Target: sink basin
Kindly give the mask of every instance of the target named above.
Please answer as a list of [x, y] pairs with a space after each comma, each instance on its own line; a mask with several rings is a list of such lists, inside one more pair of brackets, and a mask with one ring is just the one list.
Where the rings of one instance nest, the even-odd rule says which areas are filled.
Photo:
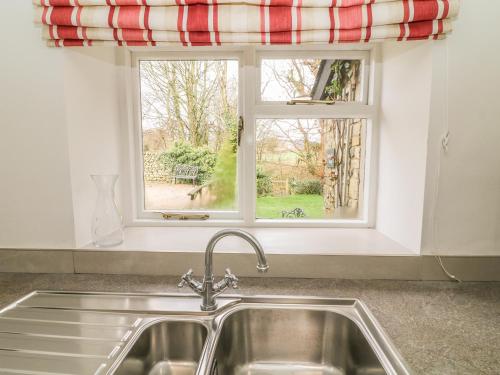
[[205, 326], [200, 323], [185, 321], [162, 321], [153, 324], [143, 331], [115, 372], [116, 375], [195, 375], [207, 335], [207, 330]]
[[387, 374], [361, 331], [353, 321], [342, 315], [334, 312], [317, 310], [272, 308], [267, 309], [247, 308], [233, 313], [224, 320], [217, 343], [213, 364], [213, 375], [279, 375], [283, 374], [304, 375], [370, 375]]
[[200, 311], [200, 299], [193, 295], [126, 293], [95, 293], [47, 291], [34, 292], [0, 311], [0, 374], [103, 375], [377, 375], [411, 375], [410, 371], [380, 325], [362, 302], [355, 299], [282, 296], [221, 296], [217, 310], [212, 312]]

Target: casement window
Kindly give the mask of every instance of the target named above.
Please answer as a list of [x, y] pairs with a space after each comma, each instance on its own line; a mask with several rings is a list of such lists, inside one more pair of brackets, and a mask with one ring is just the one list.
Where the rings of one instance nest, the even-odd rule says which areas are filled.
[[234, 221], [235, 225], [368, 227], [372, 224], [373, 158], [376, 111], [374, 50], [369, 50], [273, 50], [249, 48], [206, 52], [193, 50], [188, 52], [133, 52], [131, 56], [134, 113], [133, 130], [135, 218], [145, 221], [163, 220], [161, 214], [184, 215], [197, 225], [227, 225]]

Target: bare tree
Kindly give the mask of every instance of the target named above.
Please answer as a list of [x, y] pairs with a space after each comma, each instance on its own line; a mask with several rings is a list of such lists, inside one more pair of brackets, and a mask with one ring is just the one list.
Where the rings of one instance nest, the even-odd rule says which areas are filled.
[[320, 171], [318, 167], [319, 163], [320, 142], [318, 138], [321, 130], [315, 120], [307, 120], [296, 119], [292, 120], [272, 120], [270, 128], [268, 132], [285, 144], [289, 145], [289, 151], [293, 153], [297, 156], [298, 163], [304, 164], [308, 172], [312, 175], [317, 175]]
[[[312, 141], [311, 137], [318, 134], [318, 128], [314, 121], [310, 121], [297, 119], [292, 121], [274, 121], [273, 124], [277, 132], [278, 136], [293, 146], [291, 151], [297, 155], [299, 162], [304, 163], [308, 172], [312, 175], [317, 175], [322, 173], [318, 167], [321, 148], [318, 141]], [[318, 72], [321, 60], [314, 59], [306, 60], [300, 60], [292, 59], [285, 69], [279, 70], [274, 64], [270, 64], [272, 79], [276, 81], [282, 89], [292, 97], [308, 97], [312, 90], [314, 83], [314, 78]], [[269, 83], [263, 82], [264, 87]]]
[[[235, 94], [231, 95], [230, 91], [235, 87], [228, 87], [227, 66], [227, 61], [192, 60], [194, 61], [141, 61], [142, 101], [142, 113], [143, 119], [153, 123], [158, 127], [165, 128], [171, 140], [180, 141], [185, 141], [196, 147], [213, 143], [213, 148], [218, 149], [223, 138], [222, 134], [226, 131], [228, 118], [236, 116]], [[230, 86], [235, 86], [235, 82], [231, 82]]]

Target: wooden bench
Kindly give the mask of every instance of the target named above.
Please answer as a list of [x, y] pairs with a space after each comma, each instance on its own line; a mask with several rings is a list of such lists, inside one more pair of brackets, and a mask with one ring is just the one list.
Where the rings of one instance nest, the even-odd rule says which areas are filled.
[[194, 185], [198, 175], [199, 169], [197, 166], [187, 165], [183, 164], [179, 164], [175, 166], [174, 171], [173, 180], [174, 178], [174, 184], [178, 183], [177, 182], [177, 179], [183, 179], [190, 180], [192, 181], [192, 185]]
[[198, 194], [202, 195], [202, 190], [206, 187], [207, 187], [212, 183], [208, 182], [204, 184], [196, 187], [189, 191], [188, 194], [189, 195], [191, 200], [194, 200]]

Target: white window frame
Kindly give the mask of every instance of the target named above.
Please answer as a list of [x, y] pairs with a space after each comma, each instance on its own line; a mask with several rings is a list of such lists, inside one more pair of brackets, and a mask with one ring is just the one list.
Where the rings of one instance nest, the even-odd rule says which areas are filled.
[[[131, 66], [133, 83], [133, 93], [134, 133], [133, 137], [134, 141], [134, 154], [136, 169], [135, 187], [136, 213], [138, 219], [154, 220], [162, 217], [157, 211], [144, 210], [144, 184], [143, 177], [144, 173], [143, 169], [142, 142], [142, 125], [140, 81], [140, 76], [138, 67], [141, 60], [168, 60], [172, 61], [179, 60], [213, 60], [220, 59], [235, 60], [239, 62], [238, 101], [238, 115], [242, 115], [241, 111], [242, 105], [241, 101], [242, 99], [242, 63], [243, 55], [241, 51], [232, 51], [217, 53], [195, 53], [186, 51], [173, 53], [165, 52], [148, 51], [135, 53], [132, 56]], [[237, 170], [238, 182], [238, 211], [209, 211], [210, 215], [211, 220], [224, 221], [230, 221], [241, 220], [241, 207], [245, 188], [241, 192], [242, 180], [241, 182], [243, 163], [239, 162], [242, 157], [242, 151], [238, 148], [238, 157]], [[183, 214], [204, 214], [209, 212], [205, 210], [162, 210], [162, 212], [169, 212]]]
[[[215, 49], [202, 47], [158, 49], [133, 48], [126, 50], [123, 63], [127, 67], [124, 79], [124, 98], [122, 102], [126, 107], [125, 115], [128, 128], [125, 153], [129, 163], [124, 166], [124, 175], [128, 182], [123, 193], [125, 209], [125, 221], [127, 225], [136, 226], [220, 226], [273, 227], [321, 227], [344, 228], [366, 228], [373, 227], [375, 223], [376, 179], [376, 158], [378, 147], [378, 114], [380, 85], [379, 46], [375, 45], [360, 45], [355, 48], [323, 46], [306, 47], [302, 46], [223, 47]], [[170, 210], [176, 213], [210, 213], [210, 220], [164, 221], [159, 212], [148, 211], [144, 209], [144, 185], [143, 176], [140, 80], [138, 66], [139, 60], [185, 60], [188, 59], [233, 59], [239, 61], [239, 115], [243, 115], [245, 126], [238, 152], [238, 211], [188, 211]], [[256, 120], [269, 118], [302, 119], [355, 118], [366, 119], [366, 132], [363, 183], [363, 194], [361, 198], [361, 214], [359, 219], [256, 219], [256, 131], [255, 126]], [[302, 58], [343, 59], [361, 59], [363, 63], [363, 102], [339, 103], [332, 105], [288, 105], [284, 102], [262, 102], [260, 92], [260, 61], [265, 58], [279, 59]]]

